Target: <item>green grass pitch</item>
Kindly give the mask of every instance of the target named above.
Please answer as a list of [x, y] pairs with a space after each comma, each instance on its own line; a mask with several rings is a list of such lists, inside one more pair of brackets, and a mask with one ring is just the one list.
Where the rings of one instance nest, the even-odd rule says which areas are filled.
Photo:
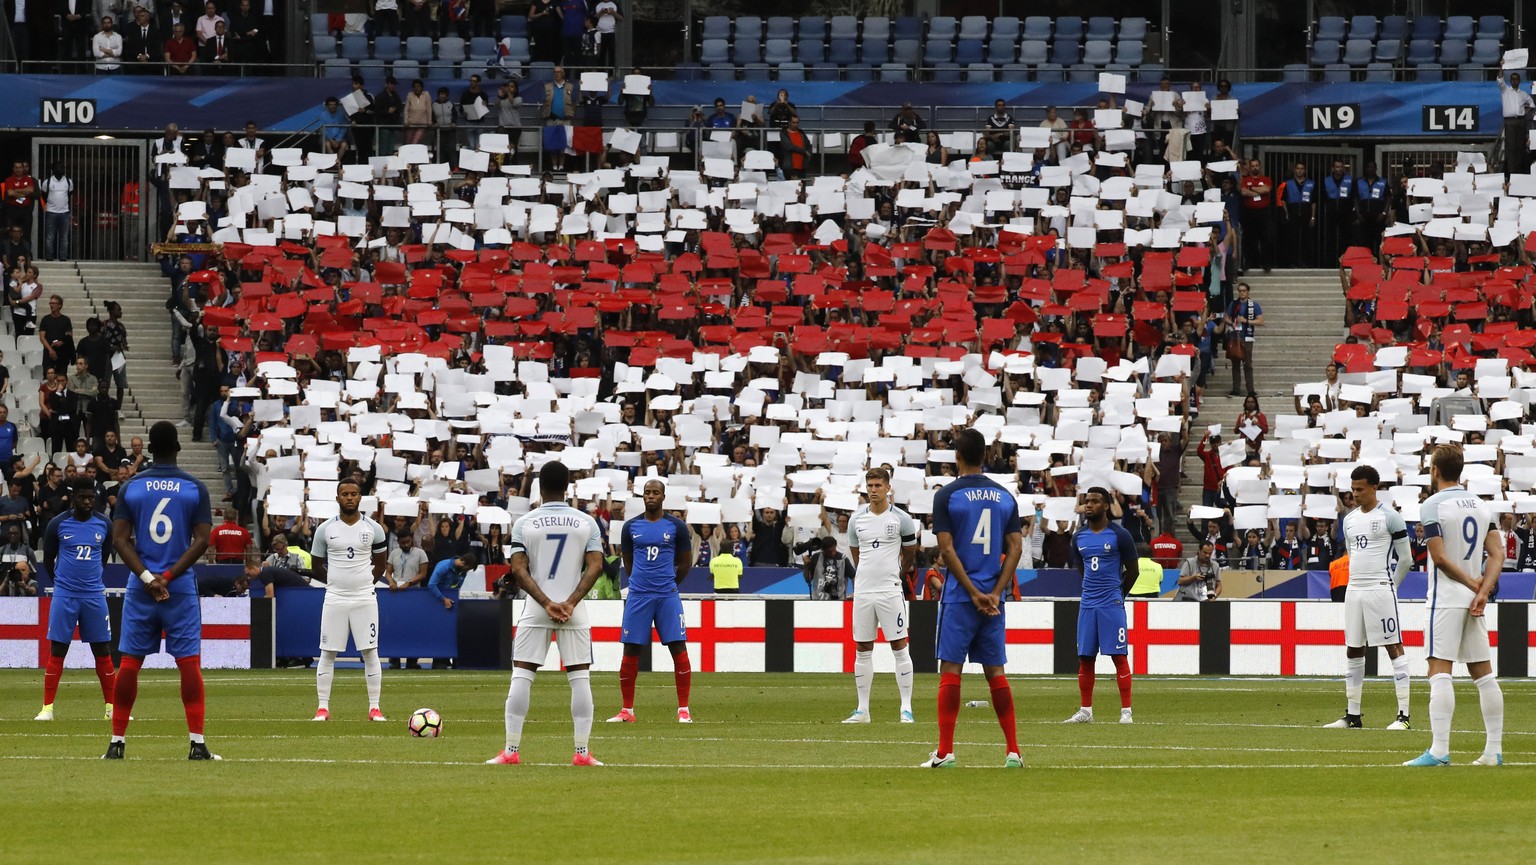
[[[1141, 678], [1136, 683], [1136, 725], [1120, 726], [1112, 681], [1100, 681], [1098, 724], [1061, 726], [1078, 702], [1075, 681], [1061, 678], [1014, 678], [1025, 770], [1004, 771], [1001, 738], [991, 709], [962, 707], [954, 771], [914, 769], [933, 746], [935, 675], [917, 677], [917, 725], [899, 725], [893, 679], [876, 676], [873, 725], [840, 725], [854, 703], [850, 675], [695, 674], [691, 701], [697, 724], [676, 724], [671, 674], [641, 674], [636, 725], [603, 724], [619, 705], [615, 674], [594, 676], [598, 718], [591, 746], [606, 768], [571, 768], [568, 688], [558, 671], [539, 675], [519, 768], [480, 765], [501, 747], [506, 673], [384, 671], [385, 725], [367, 722], [361, 670], [338, 670], [330, 723], [313, 723], [313, 671], [208, 672], [208, 741], [223, 763], [190, 763], [174, 672], [145, 673], [124, 764], [99, 761], [109, 736], [93, 674], [68, 671], [52, 724], [32, 722], [41, 691], [39, 671], [0, 672], [0, 785], [9, 803], [0, 836], [4, 863], [459, 863], [463, 862], [724, 863], [1307, 863], [1531, 862], [1536, 774], [1536, 681], [1505, 681], [1507, 727], [1504, 769], [1471, 767], [1484, 739], [1475, 690], [1460, 678], [1451, 769], [1414, 770], [1396, 765], [1427, 747], [1427, 689], [1415, 680], [1413, 732], [1385, 732], [1395, 708], [1389, 679], [1368, 682], [1364, 705], [1368, 730], [1316, 730], [1342, 713], [1339, 681]], [[431, 706], [445, 716], [442, 739], [413, 740], [404, 723], [417, 706]], [[988, 698], [981, 677], [966, 676], [964, 700]]]

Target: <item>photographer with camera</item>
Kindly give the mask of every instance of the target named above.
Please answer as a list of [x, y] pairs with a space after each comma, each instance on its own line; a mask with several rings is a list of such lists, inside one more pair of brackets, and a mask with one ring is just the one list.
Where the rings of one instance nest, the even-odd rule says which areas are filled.
[[807, 557], [803, 573], [808, 585], [810, 598], [814, 600], [844, 600], [844, 588], [853, 575], [854, 569], [851, 560], [841, 554], [836, 537], [828, 537], [821, 539], [820, 551]]
[[13, 563], [6, 563], [0, 566], [0, 597], [36, 597], [38, 593], [38, 587], [34, 578], [34, 570], [24, 561]]
[[1187, 559], [1182, 564], [1175, 600], [1188, 601], [1206, 601], [1218, 599], [1221, 592], [1221, 566], [1213, 556], [1214, 544], [1208, 540], [1202, 540], [1196, 557]]

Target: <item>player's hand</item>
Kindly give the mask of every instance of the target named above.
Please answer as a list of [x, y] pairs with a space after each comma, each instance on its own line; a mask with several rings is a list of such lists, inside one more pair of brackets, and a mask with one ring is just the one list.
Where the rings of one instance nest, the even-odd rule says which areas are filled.
[[443, 605], [445, 610], [451, 610], [454, 605], [453, 599], [444, 597], [443, 599]]
[[153, 581], [146, 585], [146, 588], [151, 597], [157, 602], [162, 602], [168, 599], [170, 594], [166, 583], [163, 576], [157, 576]]
[[978, 610], [985, 615], [996, 615], [997, 600], [989, 594], [979, 592], [972, 596], [972, 603]]
[[1470, 615], [1474, 617], [1481, 617], [1485, 615], [1488, 598], [1479, 592], [1474, 598], [1469, 608]]

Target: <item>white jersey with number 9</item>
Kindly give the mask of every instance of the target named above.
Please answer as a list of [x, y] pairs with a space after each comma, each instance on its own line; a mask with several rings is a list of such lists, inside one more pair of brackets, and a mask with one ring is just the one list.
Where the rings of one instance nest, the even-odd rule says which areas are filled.
[[[1420, 508], [1420, 517], [1427, 539], [1441, 538], [1446, 556], [1474, 580], [1481, 577], [1485, 561], [1485, 544], [1489, 533], [1497, 530], [1488, 507], [1479, 497], [1458, 486], [1440, 490], [1428, 498]], [[1432, 606], [1440, 608], [1465, 608], [1470, 606], [1475, 596], [1471, 589], [1441, 573], [1431, 559], [1429, 595]]]

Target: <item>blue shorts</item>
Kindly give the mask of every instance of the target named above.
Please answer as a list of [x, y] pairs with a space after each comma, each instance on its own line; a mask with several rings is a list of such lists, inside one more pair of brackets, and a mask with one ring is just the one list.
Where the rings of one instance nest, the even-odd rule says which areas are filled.
[[200, 598], [194, 594], [173, 593], [166, 601], [157, 603], [143, 592], [131, 592], [125, 598], [118, 651], [125, 655], [146, 656], [160, 652], [162, 631], [165, 638], [165, 651], [178, 659], [200, 654], [201, 644]]
[[48, 627], [48, 639], [53, 642], [70, 643], [73, 639], [77, 623], [81, 640], [88, 643], [111, 642], [111, 635], [108, 609], [104, 595], [77, 597], [55, 595], [51, 600]]
[[1004, 666], [1007, 660], [1006, 650], [1005, 611], [996, 616], [984, 616], [969, 600], [962, 602], [939, 604], [936, 654], [940, 661], [963, 663], [968, 659], [984, 666]]
[[1111, 655], [1127, 655], [1127, 621], [1125, 608], [1121, 606], [1097, 608], [1081, 607], [1077, 627], [1078, 657], [1091, 657], [1098, 654]]
[[622, 622], [621, 643], [649, 645], [653, 623], [662, 644], [686, 641], [686, 630], [681, 597], [675, 593], [666, 595], [630, 595], [625, 602]]

